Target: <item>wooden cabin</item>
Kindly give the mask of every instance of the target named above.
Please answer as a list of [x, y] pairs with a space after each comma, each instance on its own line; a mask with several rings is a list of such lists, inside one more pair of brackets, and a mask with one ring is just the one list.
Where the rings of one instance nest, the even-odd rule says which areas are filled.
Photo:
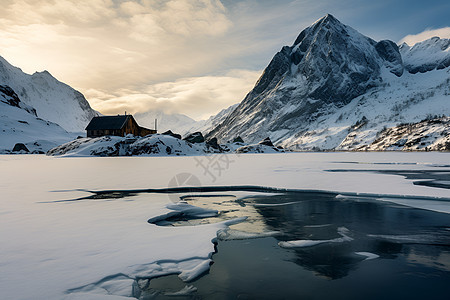
[[94, 117], [86, 127], [87, 137], [97, 137], [109, 135], [118, 136], [126, 136], [127, 134], [131, 134], [143, 137], [147, 135], [157, 133], [157, 130], [149, 129], [139, 126], [135, 120], [132, 115], [118, 115], [116, 116], [102, 116]]

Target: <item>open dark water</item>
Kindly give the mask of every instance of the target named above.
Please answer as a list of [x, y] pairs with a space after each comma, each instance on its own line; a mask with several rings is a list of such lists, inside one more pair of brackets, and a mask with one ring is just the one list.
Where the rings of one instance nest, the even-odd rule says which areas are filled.
[[[192, 205], [216, 209], [221, 212], [218, 217], [194, 220], [180, 218], [165, 221], [164, 226], [193, 226], [203, 223], [216, 222], [244, 215], [249, 217], [246, 222], [231, 226], [233, 230], [253, 232], [279, 231], [275, 236], [252, 239], [232, 240], [217, 240], [217, 251], [212, 258], [214, 262], [208, 274], [188, 284], [194, 286], [198, 290], [187, 296], [177, 296], [177, 299], [380, 299], [450, 299], [450, 215], [407, 207], [367, 198], [341, 197], [327, 193], [290, 193], [278, 195], [252, 197], [239, 200], [230, 196], [214, 197], [193, 197], [184, 198]], [[173, 296], [161, 296], [165, 293], [178, 291], [186, 285], [175, 274], [150, 280], [148, 288], [137, 292], [141, 299], [160, 299], [173, 299]], [[287, 248], [280, 247], [279, 243], [295, 240], [323, 241], [311, 247]]]

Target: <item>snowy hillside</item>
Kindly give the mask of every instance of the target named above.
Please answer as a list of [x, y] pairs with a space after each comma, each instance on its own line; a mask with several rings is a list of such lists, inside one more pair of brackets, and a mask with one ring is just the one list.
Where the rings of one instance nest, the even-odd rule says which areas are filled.
[[309, 27], [302, 31], [292, 46], [285, 46], [274, 57], [254, 87], [240, 104], [217, 124], [213, 124], [208, 130], [207, 137], [216, 137], [221, 141], [228, 141], [240, 135], [247, 142], [254, 143], [268, 135], [277, 144], [297, 150], [312, 150], [327, 149], [350, 150], [372, 143], [378, 133], [387, 127], [393, 127], [401, 123], [409, 123], [418, 122], [430, 116], [450, 115], [450, 47], [450, 40], [434, 38], [410, 47], [404, 44], [399, 48], [394, 42], [387, 40], [377, 42], [344, 25], [331, 15], [327, 15]]
[[142, 137], [137, 137], [130, 134], [125, 137], [113, 136], [106, 136], [94, 138], [79, 138], [53, 148], [48, 151], [46, 155], [53, 156], [141, 156], [168, 156], [205, 155], [221, 153], [273, 153], [284, 152], [284, 150], [275, 148], [269, 137], [257, 144], [251, 145], [244, 144], [241, 140], [237, 140], [224, 144], [218, 145], [216, 139], [206, 140], [199, 131], [182, 139], [178, 136], [171, 134], [155, 134]]
[[149, 128], [155, 128], [155, 119], [157, 119], [157, 128], [158, 132], [164, 132], [170, 130], [177, 133], [183, 135], [189, 131], [197, 122], [189, 117], [185, 115], [181, 114], [167, 114], [162, 111], [151, 111], [153, 110], [143, 113], [138, 113], [134, 115], [135, 118], [139, 125]]
[[23, 143], [30, 152], [45, 152], [54, 147], [60, 144], [76, 137], [76, 135], [67, 132], [57, 124], [38, 118], [33, 108], [28, 105], [21, 102], [18, 96], [10, 87], [0, 85], [0, 153], [8, 153], [13, 150], [16, 143]]
[[357, 150], [384, 151], [400, 150], [423, 151], [450, 151], [450, 117], [443, 117], [427, 120], [416, 123], [412, 123], [402, 124], [398, 126], [384, 130], [380, 133], [372, 144], [360, 148]]
[[200, 145], [190, 143], [173, 137], [168, 135], [156, 134], [142, 138], [136, 137], [130, 135], [126, 137], [110, 136], [106, 136], [95, 138], [80, 138], [62, 145], [50, 150], [46, 155], [53, 156], [57, 156], [61, 155], [70, 156], [120, 156], [143, 155], [161, 156], [176, 155], [200, 155], [208, 152], [204, 144]]
[[4, 58], [0, 57], [0, 84], [10, 86], [17, 94], [22, 102], [34, 108], [39, 118], [58, 124], [67, 131], [72, 132], [81, 132], [96, 114], [82, 94], [69, 86], [57, 80], [48, 71], [37, 72], [32, 75], [26, 74], [22, 70], [11, 65]]
[[411, 47], [404, 42], [400, 47], [400, 52], [402, 56], [405, 68], [410, 72], [414, 74], [418, 72], [422, 73], [436, 69], [443, 69], [450, 66], [450, 39], [441, 39], [437, 36], [432, 38], [418, 43]]
[[206, 120], [198, 121], [190, 127], [191, 128], [186, 127], [186, 131], [190, 133], [199, 131], [205, 133], [212, 128], [216, 127], [220, 124], [227, 118], [229, 114], [231, 114], [238, 105], [239, 104], [235, 104], [227, 108], [221, 110], [218, 114], [211, 116]]

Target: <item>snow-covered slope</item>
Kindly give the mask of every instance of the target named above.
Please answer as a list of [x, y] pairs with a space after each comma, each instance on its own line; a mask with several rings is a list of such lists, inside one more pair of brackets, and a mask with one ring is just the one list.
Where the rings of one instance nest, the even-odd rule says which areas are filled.
[[341, 108], [333, 107], [325, 114], [310, 122], [308, 130], [294, 134], [280, 143], [284, 146], [300, 150], [334, 149], [339, 150], [356, 150], [362, 146], [371, 144], [376, 138], [378, 134], [387, 128], [391, 128], [403, 123], [416, 123], [433, 116], [450, 115], [450, 68], [431, 72], [412, 74], [406, 72], [400, 78], [390, 74], [384, 74], [384, 78], [388, 78], [389, 82], [374, 88], [369, 92], [352, 100], [349, 104]]
[[199, 132], [206, 133], [212, 128], [214, 128], [223, 122], [234, 110], [239, 104], [239, 103], [232, 105], [229, 107], [221, 110], [218, 114], [211, 116], [206, 120], [198, 121], [189, 128], [186, 128], [186, 133]]
[[13, 148], [16, 143], [23, 143], [30, 152], [45, 152], [54, 147], [64, 142], [71, 140], [76, 136], [67, 132], [57, 124], [38, 118], [33, 108], [28, 105], [21, 102], [16, 93], [9, 87], [0, 85], [0, 153], [9, 153]]
[[46, 153], [50, 156], [58, 156], [62, 155], [67, 156], [129, 156], [140, 155], [163, 156], [196, 155], [204, 155], [208, 153], [215, 153], [220, 151], [209, 146], [205, 143], [193, 143], [168, 135], [158, 134], [155, 134], [144, 137], [134, 137], [132, 134], [125, 137], [113, 136], [106, 136], [95, 138], [80, 138], [54, 148]]
[[450, 115], [450, 97], [449, 40], [434, 38], [411, 47], [403, 45], [400, 50], [396, 44], [388, 40], [376, 42], [340, 22], [331, 15], [327, 15], [309, 27], [302, 31], [292, 46], [285, 46], [274, 57], [254, 87], [240, 104], [219, 123], [210, 127], [207, 137], [216, 137], [222, 141], [230, 140], [237, 136], [243, 137], [246, 142], [255, 143], [268, 135], [277, 144], [299, 150], [337, 149], [344, 150], [355, 149], [365, 144], [370, 144], [384, 127], [393, 127], [401, 123], [419, 122], [430, 115]]
[[450, 66], [450, 39], [441, 39], [438, 37], [434, 37], [422, 42], [416, 43], [412, 48], [404, 42], [399, 48], [403, 59], [405, 68], [410, 72], [414, 74], [418, 72], [422, 73], [436, 69], [443, 69]]
[[185, 115], [181, 114], [167, 114], [162, 111], [155, 110], [151, 110], [144, 113], [138, 113], [134, 115], [135, 118], [139, 125], [149, 128], [154, 128], [155, 124], [155, 119], [157, 119], [157, 128], [158, 132], [164, 132], [170, 130], [179, 134], [183, 135], [189, 131], [197, 122], [191, 118]]
[[137, 137], [130, 134], [125, 137], [113, 136], [106, 136], [94, 138], [79, 138], [50, 149], [46, 154], [50, 156], [137, 156], [141, 155], [152, 156], [170, 156], [205, 155], [223, 153], [275, 153], [284, 152], [284, 150], [274, 146], [269, 137], [257, 144], [247, 145], [239, 141], [234, 141], [224, 144], [219, 145], [215, 139], [211, 140], [204, 140], [202, 134], [198, 132], [184, 139], [168, 134], [155, 134], [144, 137]]
[[366, 146], [362, 146], [359, 150], [382, 151], [388, 150], [389, 151], [395, 150], [410, 151], [450, 151], [450, 117], [441, 117], [414, 123], [402, 124], [398, 126], [384, 130], [380, 133], [372, 144]]
[[0, 57], [0, 84], [10, 86], [17, 94], [22, 102], [30, 106], [35, 109], [38, 117], [51, 122], [56, 123], [69, 132], [81, 132], [96, 114], [82, 94], [69, 86], [57, 80], [48, 71], [37, 72], [32, 75], [26, 74], [22, 70], [11, 65], [4, 58]]

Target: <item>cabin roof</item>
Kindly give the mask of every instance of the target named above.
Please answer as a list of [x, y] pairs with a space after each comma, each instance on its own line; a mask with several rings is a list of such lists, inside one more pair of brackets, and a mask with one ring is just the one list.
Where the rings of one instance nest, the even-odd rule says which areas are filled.
[[85, 130], [103, 130], [110, 129], [108, 130], [115, 129], [122, 129], [125, 125], [127, 121], [130, 117], [133, 117], [130, 115], [119, 115], [117, 116], [102, 116], [94, 117], [87, 126]]

